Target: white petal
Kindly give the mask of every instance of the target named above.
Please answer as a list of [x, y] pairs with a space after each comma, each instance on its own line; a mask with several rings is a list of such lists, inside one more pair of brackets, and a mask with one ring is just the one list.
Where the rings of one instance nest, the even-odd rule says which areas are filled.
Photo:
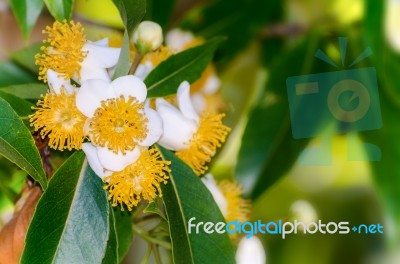
[[187, 149], [189, 142], [192, 138], [198, 127], [195, 121], [189, 119], [183, 116], [181, 112], [171, 104], [167, 102], [163, 99], [160, 98], [156, 100], [157, 111], [161, 118], [163, 123], [163, 133], [159, 141], [159, 144], [168, 149], [176, 151]]
[[171, 49], [176, 51], [178, 52], [182, 50], [185, 46], [186, 45], [194, 39], [194, 36], [191, 32], [187, 31], [183, 31], [180, 29], [174, 29], [170, 31], [169, 31], [166, 36], [166, 43]]
[[47, 79], [50, 89], [51, 92], [55, 92], [56, 94], [60, 94], [61, 90], [61, 86], [65, 88], [67, 92], [71, 93], [75, 91], [76, 88], [70, 84], [70, 80], [65, 80], [64, 78], [60, 78], [59, 76], [60, 74], [50, 69], [47, 72]]
[[107, 47], [109, 46], [109, 40], [106, 36], [106, 38], [104, 38], [94, 42], [88, 41], [88, 43], [92, 43], [98, 46]]
[[183, 115], [188, 118], [197, 122], [199, 121], [199, 117], [194, 108], [190, 97], [190, 85], [187, 81], [183, 81], [178, 88], [177, 95], [177, 100], [179, 108]]
[[145, 114], [148, 120], [147, 128], [148, 130], [147, 137], [141, 142], [140, 143], [141, 146], [150, 146], [157, 142], [162, 134], [163, 132], [163, 126], [162, 121], [160, 117], [157, 112], [149, 107], [145, 107]]
[[122, 94], [126, 99], [130, 96], [134, 97], [141, 103], [145, 101], [147, 94], [147, 90], [146, 86], [143, 81], [138, 78], [138, 77], [131, 75], [126, 75], [128, 76], [123, 76], [118, 78], [114, 80], [111, 84], [115, 92], [116, 97], [118, 97]]
[[80, 83], [92, 79], [98, 79], [103, 80], [109, 82], [111, 81], [110, 77], [106, 69], [99, 67], [94, 67], [86, 65], [82, 65], [80, 72], [80, 78], [77, 81], [75, 78], [73, 79]]
[[82, 65], [86, 65], [92, 67], [108, 68], [112, 67], [116, 65], [118, 61], [121, 49], [119, 48], [114, 48], [106, 47], [92, 43], [86, 43], [83, 48], [82, 50], [88, 52], [86, 57], [82, 63]]
[[211, 75], [207, 80], [202, 90], [204, 93], [209, 95], [214, 94], [217, 92], [221, 84], [220, 79], [215, 75]]
[[249, 238], [244, 237], [240, 240], [236, 254], [236, 263], [239, 264], [265, 264], [266, 262], [266, 256], [265, 251], [261, 242], [256, 236], [251, 236], [253, 237]]
[[191, 99], [193, 106], [198, 114], [199, 114], [203, 113], [206, 108], [206, 101], [205, 96], [200, 92], [198, 92], [191, 95]]
[[78, 92], [76, 96], [76, 103], [77, 107], [82, 113], [88, 117], [93, 117], [95, 110], [101, 105], [101, 101], [110, 98], [114, 98], [115, 96], [113, 89], [110, 87], [109, 83], [103, 80], [99, 80], [91, 79], [93, 80], [88, 80], [82, 83], [82, 85]]
[[141, 151], [137, 148], [131, 151], [126, 151], [125, 155], [120, 152], [118, 153], [117, 154], [105, 147], [98, 147], [98, 155], [100, 162], [105, 169], [113, 171], [119, 171], [123, 170], [126, 166], [135, 162], [139, 156]]
[[201, 179], [205, 185], [212, 195], [219, 208], [221, 212], [226, 219], [227, 216], [227, 201], [225, 198], [223, 194], [217, 185], [212, 175], [208, 173], [203, 177]]
[[102, 178], [106, 175], [104, 173], [104, 169], [99, 160], [97, 153], [97, 149], [95, 146], [90, 143], [84, 143], [83, 142], [82, 149], [85, 153], [89, 164], [93, 171], [101, 178]]
[[140, 64], [137, 68], [134, 74], [136, 76], [142, 80], [144, 80], [148, 75], [154, 68], [153, 63], [149, 61], [147, 61], [143, 64]]

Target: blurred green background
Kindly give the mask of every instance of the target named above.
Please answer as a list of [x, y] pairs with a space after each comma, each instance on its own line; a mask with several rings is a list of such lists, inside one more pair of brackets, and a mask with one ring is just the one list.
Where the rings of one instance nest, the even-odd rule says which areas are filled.
[[[149, 0], [147, 18], [162, 24], [164, 32], [179, 27], [208, 38], [217, 35], [228, 36], [227, 40], [217, 52], [215, 60], [222, 83], [221, 92], [226, 100], [227, 122], [233, 129], [230, 138], [215, 162], [212, 171], [217, 178], [235, 178], [245, 186], [246, 196], [253, 200], [252, 220], [272, 221], [305, 218], [320, 219], [324, 222], [347, 221], [352, 225], [380, 223], [384, 226], [384, 234], [364, 235], [360, 234], [338, 235], [290, 235], [284, 240], [277, 236], [262, 236], [269, 263], [317, 263], [400, 263], [400, 140], [400, 125], [398, 121], [400, 109], [400, 2], [396, 0], [288, 0], [284, 1], [238, 0], [201, 1], [193, 0]], [[303, 166], [298, 161], [299, 154], [310, 144], [318, 144], [318, 139], [308, 139], [296, 140], [292, 137], [286, 89], [286, 79], [291, 76], [334, 71], [337, 69], [313, 57], [319, 48], [340, 64], [338, 37], [347, 37], [349, 45], [347, 55], [349, 61], [355, 59], [367, 46], [373, 50], [373, 55], [354, 67], [375, 67], [377, 72], [383, 125], [382, 129], [366, 132], [338, 135], [333, 138], [333, 166]], [[37, 78], [12, 55], [26, 45], [6, 2], [1, 0], [0, 7], [0, 89], [11, 84], [34, 82]], [[87, 34], [98, 38], [103, 30], [116, 31], [121, 25], [117, 11], [112, 5], [110, 0], [76, 0], [74, 18], [85, 25]], [[9, 216], [16, 196], [25, 176], [5, 160], [0, 160], [0, 205], [3, 211], [3, 221]], [[362, 142], [369, 142], [380, 147], [382, 154], [381, 161], [348, 161], [347, 156], [349, 148], [367, 159], [369, 154], [362, 148]], [[40, 29], [51, 21], [49, 14], [43, 11], [29, 41], [33, 43], [41, 39]], [[129, 263], [139, 258], [133, 249], [125, 262]], [[337, 123], [321, 126], [321, 133], [334, 128]], [[8, 193], [2, 186], [12, 186], [13, 193]], [[349, 146], [347, 139], [350, 135], [354, 142]], [[141, 245], [136, 243], [132, 246], [137, 249]], [[11, 179], [2, 175], [14, 175]]]

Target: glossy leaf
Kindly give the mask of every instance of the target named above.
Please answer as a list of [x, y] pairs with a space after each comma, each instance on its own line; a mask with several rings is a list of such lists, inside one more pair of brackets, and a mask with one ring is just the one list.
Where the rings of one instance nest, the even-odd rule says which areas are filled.
[[16, 63], [26, 69], [30, 71], [36, 75], [38, 74], [38, 67], [35, 63], [35, 55], [39, 53], [40, 53], [40, 49], [43, 44], [39, 42], [25, 48], [24, 48], [12, 53], [11, 56], [12, 61]]
[[44, 0], [48, 9], [51, 14], [56, 20], [61, 21], [65, 19], [68, 20], [71, 18], [73, 7], [73, 0]]
[[114, 3], [118, 9], [121, 17], [126, 29], [127, 30], [129, 35], [131, 35], [133, 31], [140, 22], [144, 16], [146, 12], [146, 0], [113, 0]]
[[34, 179], [39, 182], [44, 190], [47, 186], [47, 181], [45, 173], [42, 167], [42, 161], [32, 136], [30, 132], [7, 101], [0, 98], [0, 154], [4, 156], [29, 174]]
[[227, 37], [227, 41], [222, 44], [216, 59], [219, 63], [229, 60], [246, 47], [254, 38], [259, 36], [263, 29], [268, 25], [272, 25], [278, 23], [283, 19], [283, 6], [282, 1], [267, 1], [249, 0], [247, 1], [235, 0], [229, 1], [212, 1], [206, 2], [206, 6], [186, 15], [182, 22], [181, 27], [203, 37], [208, 38], [219, 35]]
[[126, 29], [123, 38], [122, 46], [120, 54], [113, 77], [113, 79], [115, 79], [122, 76], [127, 75], [130, 69], [131, 64], [130, 63], [130, 52], [129, 48], [130, 44], [129, 37], [127, 30]]
[[155, 0], [148, 0], [147, 2], [147, 6], [146, 15], [144, 19], [145, 20], [149, 20], [158, 23], [163, 29], [165, 33], [167, 30], [176, 4], [176, 0], [161, 0], [163, 1]]
[[0, 65], [0, 87], [3, 87], [13, 85], [31, 83], [37, 82], [37, 76], [24, 69], [11, 62], [1, 62]]
[[0, 90], [0, 97], [9, 103], [10, 105], [18, 115], [18, 116], [22, 117], [26, 117], [33, 113], [32, 108], [33, 104], [21, 98], [11, 94], [3, 92], [4, 91]]
[[114, 208], [113, 210], [115, 221], [116, 230], [118, 243], [118, 256], [120, 261], [122, 261], [128, 252], [133, 241], [133, 234], [131, 214], [130, 213], [125, 211], [121, 211], [120, 208]]
[[170, 57], [161, 63], [149, 74], [145, 80], [145, 83], [148, 88], [148, 97], [162, 97], [176, 93], [176, 91], [180, 83], [185, 80], [192, 83], [199, 79], [202, 73], [211, 60], [215, 51], [220, 43], [224, 40], [224, 38], [216, 37], [199, 46], [186, 50]]
[[29, 83], [31, 84], [9, 85], [11, 86], [0, 87], [0, 91], [6, 93], [11, 94], [20, 98], [25, 99], [31, 99], [35, 100], [40, 99], [41, 95], [43, 95], [47, 93], [48, 89], [47, 85], [43, 84], [33, 83]]
[[[307, 144], [308, 140], [304, 139], [299, 140], [292, 137], [289, 109], [286, 88], [286, 78], [299, 75], [313, 73], [326, 70], [326, 66], [313, 57], [316, 49], [321, 48], [318, 36], [311, 36], [306, 42], [302, 43], [290, 51], [286, 51], [285, 55], [280, 56], [271, 67], [271, 71], [276, 73], [270, 77], [266, 85], [266, 89], [257, 106], [250, 112], [248, 122], [243, 136], [236, 169], [237, 180], [244, 186], [247, 195], [254, 199], [258, 197], [288, 171], [296, 160], [298, 156]], [[299, 63], [289, 68], [286, 66], [300, 61], [304, 64]]]
[[380, 29], [384, 27], [385, 7], [385, 3], [381, 1], [376, 1], [366, 0], [366, 9], [364, 34], [366, 40], [365, 44], [371, 47], [374, 53], [371, 60], [376, 69], [378, 75], [382, 117], [383, 125], [381, 129], [362, 133], [363, 139], [368, 143], [374, 144], [381, 149], [382, 155], [382, 159], [378, 162], [371, 162], [374, 180], [381, 196], [385, 202], [384, 204], [390, 215], [394, 218], [396, 223], [400, 223], [400, 207], [398, 202], [400, 198], [399, 192], [400, 184], [400, 170], [398, 166], [393, 166], [400, 158], [400, 146], [398, 143], [398, 134], [400, 130], [398, 119], [398, 114], [400, 110], [400, 90], [399, 86], [400, 78], [397, 70], [400, 66], [400, 54], [391, 48], [388, 43], [385, 32]]
[[38, 263], [42, 264], [51, 263], [101, 263], [104, 257], [110, 232], [109, 223], [109, 205], [106, 193], [103, 188], [103, 182], [91, 169], [88, 165], [83, 152], [76, 152], [58, 169], [50, 181], [49, 186], [37, 205], [35, 214], [29, 227], [26, 239], [26, 245], [21, 260], [22, 264], [28, 263], [33, 264]]
[[152, 202], [151, 201], [143, 211], [145, 213], [151, 213], [159, 215], [159, 216], [165, 220], [167, 220], [165, 215], [161, 210], [159, 207], [158, 203], [155, 201]]
[[208, 221], [215, 223], [225, 221], [211, 194], [202, 182], [186, 164], [169, 151], [160, 147], [160, 150], [164, 159], [171, 161], [171, 174], [167, 184], [161, 186], [163, 193], [163, 198], [166, 211], [168, 217], [174, 263], [178, 264], [201, 263], [235, 263], [233, 247], [227, 233], [219, 234], [216, 233], [208, 234], [201, 232], [197, 235], [193, 230], [189, 235], [187, 226], [190, 218], [195, 217], [195, 222]]
[[105, 255], [102, 262], [104, 264], [117, 264], [119, 263], [118, 250], [118, 241], [116, 229], [116, 225], [114, 213], [113, 209], [112, 209], [110, 203], [109, 206], [109, 238], [108, 238], [106, 250]]
[[43, 4], [43, 0], [10, 0], [9, 2], [20, 27], [22, 31], [24, 38], [27, 40], [42, 10]]

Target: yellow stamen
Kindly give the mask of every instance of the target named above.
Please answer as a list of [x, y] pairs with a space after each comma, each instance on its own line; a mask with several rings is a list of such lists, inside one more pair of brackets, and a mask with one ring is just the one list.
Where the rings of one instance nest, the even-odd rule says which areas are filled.
[[202, 45], [205, 41], [205, 39], [201, 37], [197, 37], [187, 43], [183, 48], [184, 50], [195, 47], [195, 46]]
[[129, 97], [127, 100], [122, 96], [118, 98], [102, 101], [101, 106], [96, 111], [91, 121], [89, 133], [90, 137], [94, 144], [104, 147], [107, 147], [116, 153], [120, 150], [123, 154], [127, 150], [133, 150], [139, 142], [145, 139], [148, 131], [147, 128], [148, 119], [144, 116], [144, 106], [137, 101], [134, 97]]
[[133, 163], [129, 165], [123, 170], [119, 172], [115, 172], [111, 175], [104, 178], [104, 182], [107, 184], [104, 188], [109, 191], [108, 198], [112, 202], [112, 206], [116, 206], [120, 205], [122, 210], [124, 210], [124, 204], [130, 212], [133, 206], [135, 206], [143, 199], [149, 201], [153, 201], [157, 195], [162, 198], [162, 192], [160, 188], [160, 183], [166, 184], [170, 170], [168, 166], [170, 163], [169, 161], [161, 160], [161, 155], [159, 151], [155, 149], [150, 149], [142, 152], [138, 159]]
[[145, 55], [141, 62], [144, 63], [147, 61], [149, 61], [154, 65], [152, 66], [157, 67], [160, 63], [169, 58], [172, 54], [171, 50], [168, 47], [164, 46], [159, 47], [156, 51], [148, 53]]
[[35, 54], [36, 63], [39, 67], [39, 80], [47, 81], [46, 73], [49, 68], [59, 73], [65, 79], [71, 79], [75, 74], [79, 75], [81, 64], [86, 56], [86, 52], [82, 51], [82, 49], [86, 42], [86, 38], [84, 34], [82, 25], [73, 21], [68, 22], [65, 20], [62, 22], [55, 21], [52, 27], [48, 26], [43, 30], [43, 34], [47, 34], [48, 38], [42, 42], [50, 44], [47, 46], [42, 46], [41, 48], [42, 54]]
[[229, 222], [237, 220], [240, 222], [244, 222], [249, 220], [250, 211], [251, 205], [250, 201], [242, 198], [243, 190], [242, 186], [235, 182], [227, 180], [223, 180], [218, 184], [219, 188], [223, 194], [227, 202], [227, 211], [225, 216], [226, 222]]
[[201, 79], [199, 79], [191, 85], [191, 93], [194, 93], [199, 92], [203, 90], [209, 78], [216, 75], [216, 71], [215, 67], [211, 64], [209, 64], [203, 72], [200, 78]]
[[208, 113], [200, 118], [199, 128], [193, 137], [188, 148], [184, 150], [176, 152], [176, 155], [188, 164], [198, 176], [202, 174], [209, 168], [206, 165], [216, 153], [216, 149], [224, 142], [227, 135], [230, 130], [231, 129], [222, 124], [222, 119], [225, 115], [224, 114]]
[[66, 149], [70, 150], [75, 149], [81, 149], [84, 138], [84, 133], [83, 128], [86, 117], [77, 109], [76, 104], [75, 93], [67, 93], [64, 88], [61, 88], [61, 94], [50, 93], [46, 94], [43, 99], [37, 102], [37, 107], [33, 107], [36, 111], [30, 118], [31, 126], [33, 126], [35, 131], [40, 130], [40, 134], [42, 138], [49, 136], [49, 146], [54, 149], [62, 150]]

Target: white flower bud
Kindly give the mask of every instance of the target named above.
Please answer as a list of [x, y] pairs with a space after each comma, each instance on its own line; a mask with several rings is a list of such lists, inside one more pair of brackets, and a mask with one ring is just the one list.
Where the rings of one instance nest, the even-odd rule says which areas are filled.
[[386, 3], [385, 29], [386, 33], [386, 37], [388, 41], [391, 46], [395, 51], [400, 52], [400, 32], [399, 34], [400, 26], [400, 17], [398, 16], [400, 9], [400, 1], [398, 0], [387, 0]]
[[256, 264], [265, 264], [266, 262], [266, 256], [264, 248], [261, 242], [256, 236], [251, 236], [253, 237], [249, 238], [244, 237], [240, 240], [236, 254], [236, 263], [239, 264], [249, 264], [247, 263]]
[[[293, 220], [296, 220], [303, 223], [307, 224], [311, 222], [315, 222], [318, 220], [318, 216], [316, 211], [312, 205], [307, 201], [303, 200], [297, 200], [292, 204], [290, 208]], [[300, 224], [299, 228], [301, 229], [302, 227]]]
[[139, 24], [133, 35], [133, 41], [139, 51], [143, 54], [156, 49], [159, 48], [163, 41], [162, 29], [160, 25], [154, 22], [148, 21], [144, 21]]

